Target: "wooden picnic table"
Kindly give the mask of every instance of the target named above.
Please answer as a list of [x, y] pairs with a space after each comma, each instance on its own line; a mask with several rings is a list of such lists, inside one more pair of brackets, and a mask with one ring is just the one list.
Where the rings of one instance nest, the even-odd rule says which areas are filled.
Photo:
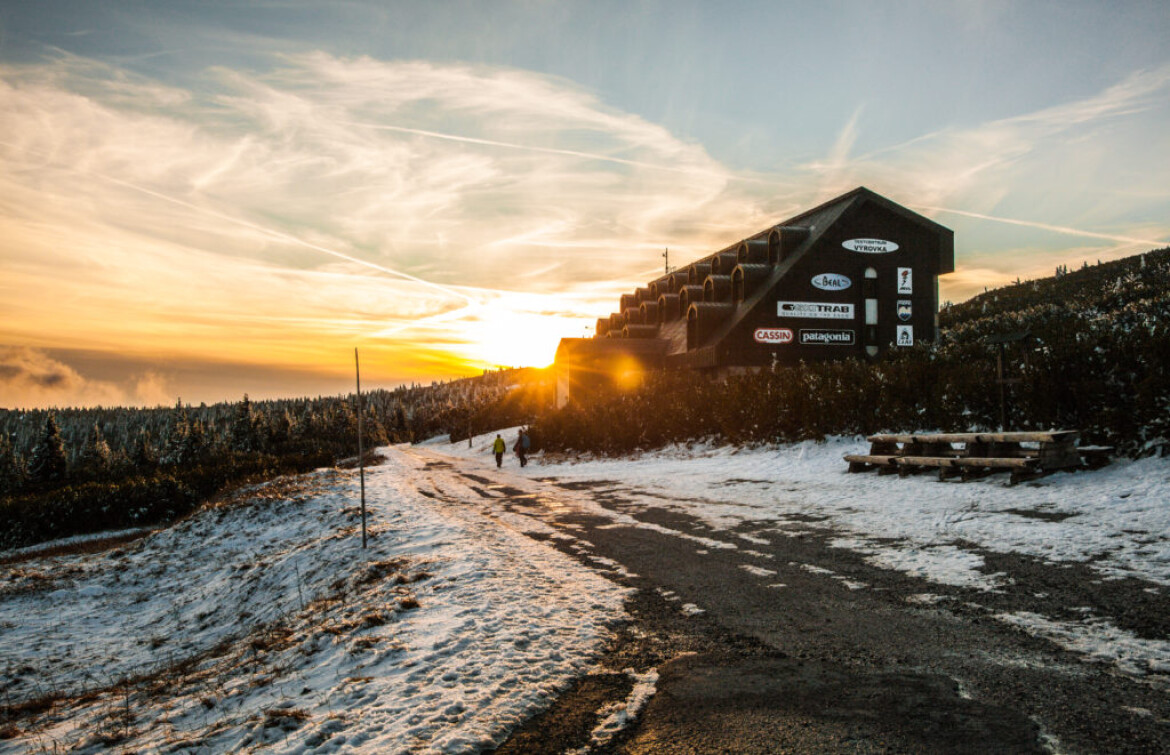
[[877, 468], [880, 473], [898, 473], [902, 476], [926, 469], [936, 468], [941, 481], [956, 476], [968, 479], [998, 471], [1010, 471], [1012, 484], [1022, 479], [1058, 470], [1100, 466], [1112, 448], [1100, 446], [1077, 448], [1078, 431], [1072, 430], [1006, 432], [878, 434], [867, 437], [871, 445], [869, 454], [851, 454], [843, 457], [849, 464], [849, 472], [856, 472]]

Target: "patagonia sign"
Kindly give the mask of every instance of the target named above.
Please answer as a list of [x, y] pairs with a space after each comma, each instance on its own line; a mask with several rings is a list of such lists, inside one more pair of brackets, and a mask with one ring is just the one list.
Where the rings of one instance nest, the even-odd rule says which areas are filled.
[[823, 273], [815, 276], [811, 279], [811, 284], [818, 289], [829, 291], [839, 291], [848, 289], [851, 285], [851, 279], [843, 275], [831, 273]]
[[759, 328], [754, 331], [754, 338], [755, 342], [763, 344], [788, 344], [793, 342], [794, 338], [793, 330], [781, 328]]
[[900, 248], [898, 244], [892, 241], [877, 239], [853, 239], [842, 242], [844, 248], [855, 252], [873, 254], [881, 254], [895, 252]]
[[854, 305], [841, 303], [796, 302], [790, 301], [780, 301], [778, 304], [777, 313], [779, 317], [802, 318], [835, 319], [854, 319]]
[[852, 346], [855, 342], [855, 332], [851, 330], [833, 330], [814, 329], [800, 331], [800, 345], [835, 345]]

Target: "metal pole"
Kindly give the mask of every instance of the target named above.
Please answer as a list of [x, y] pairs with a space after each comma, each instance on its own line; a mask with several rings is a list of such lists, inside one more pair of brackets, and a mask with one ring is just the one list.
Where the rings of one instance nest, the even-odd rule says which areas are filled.
[[358, 350], [355, 346], [355, 370], [357, 393], [357, 421], [359, 470], [361, 498], [362, 534], [362, 546], [364, 550], [367, 546], [366, 510], [364, 474], [364, 453], [362, 431], [362, 417], [363, 411], [360, 384], [360, 368], [358, 356]]
[[997, 357], [997, 379], [999, 392], [1000, 416], [1000, 432], [1006, 432], [1006, 405], [1004, 364], [1005, 360], [1005, 345], [1000, 342]]

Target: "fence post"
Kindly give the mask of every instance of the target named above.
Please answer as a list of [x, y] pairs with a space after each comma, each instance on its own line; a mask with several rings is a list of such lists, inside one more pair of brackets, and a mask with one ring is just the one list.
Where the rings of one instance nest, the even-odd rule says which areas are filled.
[[357, 348], [355, 346], [355, 370], [357, 394], [357, 421], [358, 449], [362, 527], [362, 546], [364, 550], [367, 546], [366, 510], [364, 474], [364, 453], [362, 433], [362, 417], [363, 411], [360, 384], [360, 368]]

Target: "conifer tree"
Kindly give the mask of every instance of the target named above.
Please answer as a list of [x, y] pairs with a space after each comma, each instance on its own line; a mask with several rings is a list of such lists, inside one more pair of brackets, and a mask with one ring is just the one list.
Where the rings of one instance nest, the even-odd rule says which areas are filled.
[[191, 424], [188, 439], [188, 444], [189, 456], [188, 461], [198, 462], [203, 460], [207, 453], [207, 447], [208, 443], [207, 436], [206, 427], [201, 419], [197, 419]]
[[18, 492], [23, 487], [26, 477], [26, 471], [23, 458], [18, 454], [10, 436], [6, 433], [0, 432], [0, 495], [12, 495]]
[[231, 449], [236, 452], [247, 453], [259, 450], [259, 441], [256, 420], [249, 397], [246, 393], [241, 402], [236, 407], [229, 433]]
[[170, 429], [161, 463], [168, 465], [180, 465], [189, 463], [194, 457], [191, 434], [191, 425], [188, 412], [179, 398], [174, 411]]
[[29, 475], [34, 482], [42, 484], [61, 482], [66, 478], [67, 470], [67, 465], [63, 439], [62, 439], [54, 416], [51, 412], [47, 417], [41, 440], [33, 449], [29, 463]]
[[136, 469], [143, 471], [152, 467], [158, 462], [149, 430], [140, 428], [131, 450], [130, 459]]
[[113, 454], [108, 443], [105, 439], [100, 426], [95, 422], [83, 448], [80, 460], [82, 470], [85, 475], [94, 478], [102, 478], [110, 469]]

